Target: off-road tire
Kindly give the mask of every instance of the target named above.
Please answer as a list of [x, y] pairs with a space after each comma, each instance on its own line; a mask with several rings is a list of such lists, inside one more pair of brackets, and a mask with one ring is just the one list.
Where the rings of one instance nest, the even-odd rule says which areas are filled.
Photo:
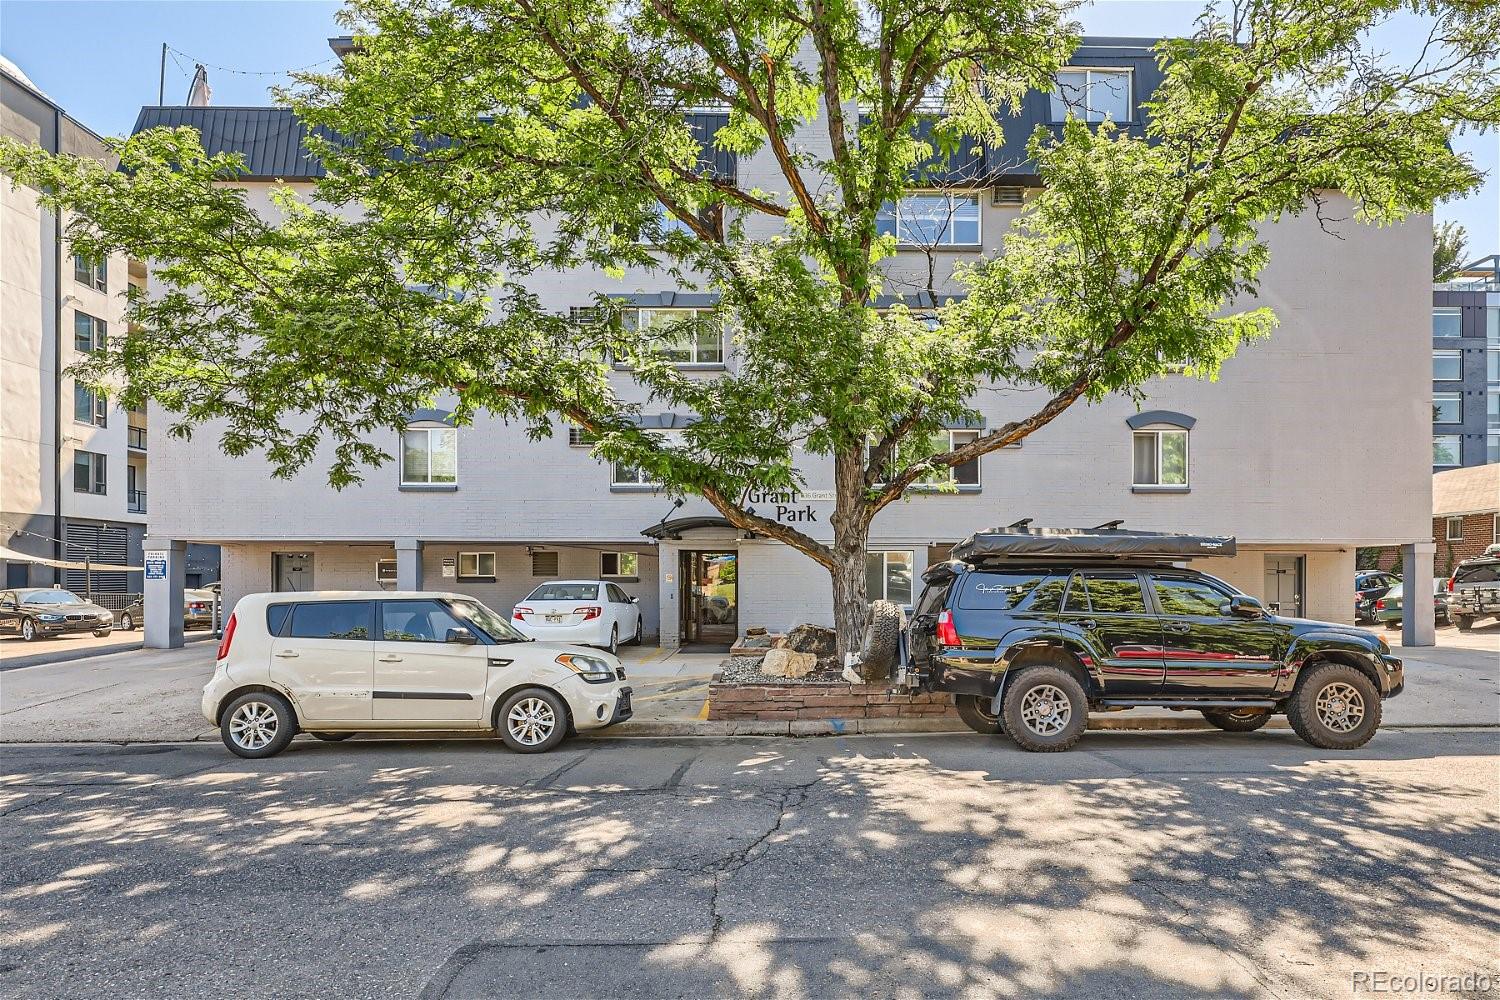
[[889, 601], [874, 601], [870, 607], [859, 656], [865, 678], [890, 676], [898, 661], [900, 637], [904, 616], [901, 606]]
[[955, 695], [954, 699], [957, 713], [962, 721], [975, 732], [984, 735], [996, 735], [1001, 733], [1003, 729], [1000, 718], [991, 712], [993, 699], [985, 696], [967, 695]]
[[357, 734], [353, 732], [313, 732], [309, 734], [318, 740], [332, 743], [341, 742], [349, 739]]
[[[236, 698], [225, 708], [221, 717], [221, 737], [226, 747], [237, 756], [250, 759], [260, 759], [274, 756], [286, 748], [298, 731], [297, 720], [289, 702], [278, 693], [263, 691], [253, 691]], [[248, 742], [237, 738], [235, 734], [235, 724], [239, 711], [246, 706], [262, 706], [270, 710], [275, 720], [274, 732], [268, 742], [260, 745], [252, 745]]]
[[1459, 632], [1467, 632], [1471, 630], [1474, 619], [1472, 616], [1464, 615], [1459, 615], [1454, 617], [1454, 622]]
[[[1353, 750], [1365, 745], [1379, 727], [1382, 711], [1381, 695], [1374, 682], [1360, 670], [1342, 663], [1322, 662], [1305, 668], [1287, 705], [1287, 714], [1291, 727], [1302, 740], [1320, 749]], [[1320, 696], [1334, 684], [1358, 694], [1362, 715], [1357, 725], [1348, 730], [1332, 727], [1318, 705]]]
[[[501, 704], [496, 714], [496, 728], [504, 744], [514, 752], [531, 754], [547, 752], [559, 745], [568, 736], [572, 723], [566, 704], [559, 694], [544, 688], [528, 687], [513, 693]], [[514, 732], [510, 720], [511, 713], [519, 707], [538, 702], [544, 704], [551, 710], [550, 730], [538, 742], [526, 742], [525, 732]]]
[[[1067, 750], [1077, 743], [1087, 726], [1089, 708], [1086, 691], [1075, 675], [1065, 668], [1049, 665], [1039, 665], [1022, 669], [1020, 673], [1006, 682], [1001, 718], [1004, 731], [1023, 749], [1032, 752], [1058, 752]], [[1059, 731], [1048, 733], [1035, 731], [1025, 717], [1028, 695], [1047, 686], [1065, 697], [1068, 716]]]
[[1273, 713], [1268, 709], [1204, 709], [1201, 713], [1208, 722], [1215, 727], [1226, 732], [1247, 733], [1262, 729], [1270, 720]]

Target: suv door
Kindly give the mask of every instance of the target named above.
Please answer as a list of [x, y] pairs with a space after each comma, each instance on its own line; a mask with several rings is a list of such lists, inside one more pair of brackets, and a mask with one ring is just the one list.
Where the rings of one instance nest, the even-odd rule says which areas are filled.
[[1223, 608], [1233, 594], [1203, 579], [1165, 573], [1151, 573], [1151, 591], [1161, 613], [1165, 669], [1164, 694], [1212, 696], [1269, 695], [1275, 688], [1290, 634], [1290, 628], [1266, 618], [1253, 619], [1228, 615]]
[[[373, 719], [460, 723], [467, 727], [479, 723], [488, 675], [488, 646], [469, 624], [455, 616], [446, 604], [438, 599], [387, 600], [379, 602], [379, 634], [374, 644]], [[447, 641], [448, 631], [457, 628], [466, 629], [479, 640], [472, 644]]]
[[269, 671], [273, 679], [284, 685], [297, 698], [304, 722], [365, 721], [372, 719], [371, 692], [373, 649], [372, 633], [373, 601], [306, 601], [295, 604], [272, 645]]
[[1140, 574], [1127, 570], [1074, 572], [1059, 618], [1060, 622], [1075, 629], [1096, 653], [1104, 680], [1104, 696], [1157, 696], [1162, 688], [1165, 670], [1160, 619], [1147, 602]]

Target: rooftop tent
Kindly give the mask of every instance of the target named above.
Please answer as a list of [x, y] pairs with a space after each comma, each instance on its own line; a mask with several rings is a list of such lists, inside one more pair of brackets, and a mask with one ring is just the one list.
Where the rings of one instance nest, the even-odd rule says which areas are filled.
[[1236, 539], [1232, 536], [1206, 536], [1133, 530], [1112, 526], [1093, 528], [1035, 528], [1019, 525], [976, 532], [953, 547], [952, 558], [968, 563], [1022, 559], [1150, 559], [1174, 561], [1209, 556], [1232, 556], [1236, 554]]

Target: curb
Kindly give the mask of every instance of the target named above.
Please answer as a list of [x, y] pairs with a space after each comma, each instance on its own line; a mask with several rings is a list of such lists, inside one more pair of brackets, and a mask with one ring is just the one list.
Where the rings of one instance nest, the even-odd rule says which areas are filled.
[[[928, 719], [914, 718], [864, 718], [778, 721], [678, 720], [632, 721], [607, 730], [583, 734], [590, 738], [633, 738], [698, 736], [707, 737], [742, 736], [830, 736], [862, 734], [969, 733], [971, 729], [959, 720], [945, 717]], [[1160, 718], [1145, 717], [1131, 719], [1091, 718], [1086, 729], [1092, 731], [1108, 730], [1124, 731], [1213, 730], [1204, 720], [1195, 718]], [[1283, 718], [1269, 722], [1267, 728], [1290, 728]]]

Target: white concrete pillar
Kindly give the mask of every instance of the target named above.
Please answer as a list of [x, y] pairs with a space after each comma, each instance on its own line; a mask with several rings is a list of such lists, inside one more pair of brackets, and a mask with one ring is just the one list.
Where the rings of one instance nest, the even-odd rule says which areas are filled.
[[186, 542], [178, 540], [147, 537], [143, 540], [144, 572], [144, 645], [148, 648], [177, 648], [184, 646], [184, 595], [186, 560]]
[[419, 591], [423, 589], [422, 540], [415, 538], [406, 537], [394, 539], [397, 576], [396, 589], [400, 591]]
[[1435, 646], [1435, 637], [1433, 590], [1433, 572], [1436, 544], [1429, 541], [1409, 544], [1401, 547], [1402, 565], [1402, 646]]

